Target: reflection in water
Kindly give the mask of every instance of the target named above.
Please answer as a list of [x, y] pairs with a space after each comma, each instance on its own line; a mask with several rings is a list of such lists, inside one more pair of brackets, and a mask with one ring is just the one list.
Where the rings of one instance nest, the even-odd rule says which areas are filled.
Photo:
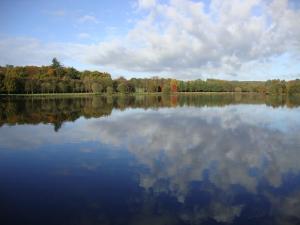
[[[105, 224], [300, 224], [300, 110], [295, 99], [270, 99], [255, 95], [189, 95], [185, 96], [151, 96], [102, 98], [96, 97], [53, 99], [36, 98], [4, 99], [1, 103], [0, 154], [0, 206], [3, 224]], [[48, 123], [54, 124], [56, 133]]]
[[154, 95], [148, 96], [142, 95], [138, 96], [102, 97], [97, 96], [87, 97], [66, 98], [42, 97], [14, 97], [0, 97], [0, 126], [4, 124], [14, 125], [15, 124], [27, 124], [50, 123], [54, 125], [56, 131], [59, 129], [64, 121], [74, 121], [81, 116], [88, 118], [96, 118], [110, 115], [113, 109], [139, 108], [148, 109], [156, 109], [164, 107], [190, 106], [201, 107], [207, 106], [208, 107], [225, 106], [231, 104], [265, 104], [274, 107], [280, 107], [285, 106], [291, 108], [300, 106], [300, 99], [296, 97], [291, 97], [287, 98], [282, 96], [268, 97], [256, 94], [221, 94], [199, 95], [187, 94], [189, 95], [166, 96]]

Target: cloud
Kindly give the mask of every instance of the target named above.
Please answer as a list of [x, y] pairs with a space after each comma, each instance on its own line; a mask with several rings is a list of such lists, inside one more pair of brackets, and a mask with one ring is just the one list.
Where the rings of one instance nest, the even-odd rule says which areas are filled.
[[190, 211], [184, 212], [180, 215], [181, 219], [189, 224], [202, 224], [205, 220], [213, 218], [213, 219], [219, 223], [228, 223], [226, 224], [232, 223], [235, 218], [239, 216], [242, 210], [243, 206], [239, 205], [237, 206], [233, 206], [226, 204], [218, 202], [212, 202], [206, 207], [195, 207], [195, 209]]
[[[269, 60], [287, 53], [294, 55], [299, 55], [300, 38], [300, 29], [296, 21], [300, 20], [300, 12], [288, 6], [288, 0], [281, 0], [268, 2], [263, 0], [229, 1], [212, 0], [207, 13], [204, 3], [185, 0], [172, 0], [167, 3], [157, 3], [153, 1], [138, 1], [138, 7], [148, 9], [145, 16], [136, 23], [134, 28], [128, 32], [127, 36], [114, 42], [100, 43], [94, 46], [95, 51], [88, 55], [87, 60], [94, 64], [105, 65], [130, 71], [145, 72], [165, 72], [171, 74], [178, 73], [197, 74], [201, 73], [214, 74], [233, 74], [246, 73], [253, 64], [258, 67], [263, 67], [267, 64], [271, 64]], [[253, 13], [256, 8], [260, 8], [260, 13]]]
[[[50, 62], [53, 57], [57, 57], [62, 60], [66, 59], [81, 60], [83, 59], [79, 56], [85, 53], [81, 52], [83, 45], [70, 43], [56, 43], [58, 42], [46, 43], [42, 42], [38, 39], [32, 38], [18, 37], [20, 38], [4, 38], [0, 39], [0, 65], [12, 64], [15, 65], [46, 65]], [[83, 47], [86, 48], [86, 46]]]
[[138, 8], [141, 9], [147, 9], [155, 6], [156, 4], [156, 0], [138, 0]]
[[91, 37], [90, 34], [86, 33], [79, 33], [78, 36], [79, 39], [89, 39]]
[[[206, 78], [210, 77], [230, 79], [259, 79], [278, 78], [273, 74], [278, 72], [280, 76], [290, 79], [300, 72], [300, 68], [294, 65], [299, 64], [300, 50], [300, 28], [298, 24], [300, 17], [300, 10], [292, 0], [235, 0], [231, 1], [211, 0], [209, 4], [201, 1], [183, 0], [158, 1], [152, 0], [138, 0], [136, 5], [135, 22], [127, 32], [121, 36], [114, 36], [100, 42], [80, 46], [80, 55], [77, 59], [80, 63], [100, 65], [110, 70], [115, 70], [138, 73], [154, 73], [184, 79]], [[40, 52], [40, 49], [27, 49], [26, 44], [20, 49], [12, 49], [16, 47], [13, 43], [10, 47], [18, 56], [9, 58], [5, 56], [6, 52], [1, 49], [0, 61], [11, 64], [10, 60], [28, 58], [27, 53], [32, 56], [32, 51]], [[84, 15], [78, 19], [78, 23], [100, 23], [94, 15]], [[77, 51], [77, 43], [70, 43], [63, 49], [73, 53]], [[286, 61], [282, 62], [281, 56], [289, 57]], [[63, 51], [57, 48], [58, 53]], [[75, 58], [74, 54], [68, 57]]]
[[85, 16], [81, 16], [78, 20], [79, 23], [93, 23], [98, 24], [99, 22], [99, 21], [95, 16], [89, 15], [83, 15]]
[[[231, 185], [238, 185], [255, 194], [259, 181], [263, 178], [275, 187], [280, 187], [283, 175], [291, 171], [299, 172], [297, 145], [299, 145], [298, 135], [292, 135], [291, 132], [295, 134], [300, 129], [295, 127], [297, 115], [290, 114], [291, 121], [287, 122], [284, 115], [287, 111], [277, 111], [276, 116], [270, 118], [267, 122], [259, 118], [267, 118], [270, 109], [263, 107], [259, 108], [256, 114], [249, 114], [254, 111], [247, 107], [224, 107], [221, 113], [216, 109], [200, 109], [160, 110], [158, 114], [154, 112], [126, 114], [113, 117], [109, 120], [103, 120], [98, 123], [94, 122], [89, 128], [93, 134], [98, 134], [103, 143], [127, 148], [137, 159], [139, 163], [149, 168], [149, 172], [140, 174], [140, 185], [146, 189], [150, 188], [156, 192], [170, 191], [182, 203], [188, 191], [188, 184], [193, 181], [201, 181], [203, 172], [209, 170], [211, 182], [219, 188], [225, 191], [230, 189]], [[260, 177], [252, 176], [248, 171], [252, 168], [259, 170]], [[215, 167], [211, 166], [215, 161]], [[162, 184], [168, 186], [163, 188]], [[160, 163], [156, 164], [159, 158]], [[285, 124], [286, 128], [281, 124]], [[278, 121], [285, 121], [284, 123]]]

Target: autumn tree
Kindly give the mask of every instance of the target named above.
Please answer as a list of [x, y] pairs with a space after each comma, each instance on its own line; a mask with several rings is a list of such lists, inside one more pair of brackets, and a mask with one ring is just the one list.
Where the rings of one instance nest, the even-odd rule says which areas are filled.
[[171, 92], [177, 92], [177, 81], [174, 79], [173, 78], [170, 82], [170, 88]]
[[63, 67], [61, 63], [54, 57], [50, 66], [18, 66], [8, 65], [0, 68], [0, 93], [34, 93], [49, 92], [53, 93], [60, 92], [106, 92], [110, 93], [115, 92], [125, 93], [138, 92], [163, 92], [165, 93], [174, 92], [252, 92], [274, 95], [288, 94], [292, 95], [300, 93], [299, 80], [289, 81], [273, 80], [265, 82], [259, 81], [229, 81], [214, 79], [200, 80], [202, 79], [184, 81], [180, 80], [160, 78], [156, 76], [149, 78], [133, 78], [129, 80], [123, 77], [112, 80], [110, 73], [95, 71], [79, 71], [72, 67]]

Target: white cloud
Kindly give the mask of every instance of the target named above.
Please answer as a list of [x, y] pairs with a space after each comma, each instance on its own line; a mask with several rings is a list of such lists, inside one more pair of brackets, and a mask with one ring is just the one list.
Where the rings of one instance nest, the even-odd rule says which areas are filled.
[[98, 24], [99, 22], [99, 21], [95, 16], [89, 15], [83, 15], [85, 16], [81, 16], [78, 20], [79, 23], [93, 23]]
[[[100, 43], [94, 46], [93, 51], [88, 51], [87, 60], [93, 63], [130, 71], [153, 72], [162, 72], [170, 74], [177, 74], [194, 77], [203, 74], [246, 74], [254, 68], [259, 69], [272, 64], [268, 59], [287, 53], [299, 55], [300, 37], [300, 29], [296, 22], [300, 19], [300, 12], [289, 8], [287, 0], [274, 1], [268, 4], [262, 0], [251, 0], [243, 1], [239, 0], [229, 1], [212, 0], [208, 13], [203, 3], [186, 0], [172, 0], [166, 4], [150, 1], [139, 1], [139, 7], [149, 9], [148, 14], [138, 21], [133, 29], [128, 32], [127, 36], [112, 42]], [[252, 10], [256, 7], [261, 7], [262, 15], [253, 14]]]
[[[140, 8], [148, 8], [149, 12], [142, 19], [138, 21], [133, 29], [128, 32], [127, 37], [118, 40], [119, 44], [111, 43], [101, 43], [95, 47], [95, 51], [89, 56], [88, 60], [97, 64], [102, 64], [121, 69], [146, 72], [164, 72], [170, 74], [178, 73], [195, 76], [195, 74], [236, 74], [249, 72], [249, 64], [259, 67], [269, 63], [268, 59], [287, 53], [299, 55], [300, 37], [300, 29], [296, 21], [300, 20], [300, 12], [288, 7], [288, 0], [281, 0], [268, 3], [262, 0], [230, 1], [213, 0], [207, 13], [203, 3], [186, 0], [172, 0], [168, 3], [150, 3], [146, 1], [139, 1]], [[262, 15], [253, 14], [254, 7], [261, 7]], [[117, 58], [116, 53], [120, 54]]]
[[91, 37], [90, 34], [86, 33], [79, 33], [78, 36], [79, 39], [89, 39]]
[[[291, 111], [287, 109], [278, 109], [272, 117], [268, 116], [273, 109], [266, 107], [258, 107], [253, 111], [251, 106], [227, 106], [221, 111], [214, 108], [204, 108], [164, 109], [157, 112], [149, 111], [141, 113], [124, 113], [119, 116], [112, 116], [110, 120], [103, 120], [99, 123], [93, 122], [89, 128], [90, 132], [99, 135], [101, 141], [108, 144], [127, 148], [138, 159], [139, 163], [146, 165], [150, 172], [145, 174], [141, 173], [141, 180], [140, 185], [146, 189], [151, 188], [161, 190], [160, 181], [165, 179], [169, 180], [167, 190], [172, 190], [179, 201], [183, 201], [188, 189], [189, 181], [201, 181], [203, 172], [211, 167], [212, 162], [217, 162], [218, 166], [210, 171], [210, 179], [219, 189], [228, 190], [232, 184], [239, 184], [251, 192], [255, 192], [259, 180], [249, 174], [249, 168], [257, 168], [264, 177], [272, 186], [277, 187], [281, 185], [283, 175], [292, 171], [299, 172], [298, 156], [299, 151], [297, 147], [299, 143], [298, 136], [290, 133], [296, 134], [299, 129], [297, 119], [298, 109]], [[156, 161], [162, 155], [164, 156], [158, 169]], [[262, 164], [262, 160], [268, 161], [268, 166]], [[291, 121], [286, 121], [287, 117]]]
[[156, 0], [138, 0], [138, 8], [141, 9], [145, 9], [153, 7], [156, 5]]
[[[292, 7], [288, 0], [267, 1], [263, 0], [236, 0], [230, 1], [212, 0], [208, 7], [204, 3], [190, 0], [171, 0], [164, 3], [152, 0], [138, 0], [137, 4], [139, 17], [135, 20], [135, 24], [125, 35], [113, 37], [97, 43], [81, 45], [79, 49], [77, 44], [69, 44], [63, 49], [67, 52], [79, 52], [77, 60], [83, 63], [100, 65], [109, 71], [114, 70], [125, 71], [131, 73], [152, 73], [185, 79], [208, 77], [231, 79], [261, 79], [276, 78], [275, 73], [270, 78], [270, 73], [280, 67], [293, 68], [293, 71], [285, 70], [276, 75], [286, 79], [294, 78], [295, 74], [300, 73], [300, 68], [293, 66], [299, 62], [300, 52], [300, 27], [298, 23], [300, 16], [300, 10]], [[26, 58], [35, 51], [40, 52], [39, 48], [29, 48], [25, 45], [21, 47], [16, 43], [3, 49], [8, 48], [17, 55], [9, 58], [1, 47], [0, 62], [9, 63]], [[91, 15], [86, 15], [79, 18], [78, 23], [99, 23], [98, 19]], [[281, 57], [287, 54], [290, 58], [283, 63]], [[75, 56], [62, 53], [68, 57], [74, 58]], [[50, 52], [54, 51], [53, 47]], [[18, 49], [14, 49], [17, 45]]]
[[47, 44], [33, 38], [4, 38], [0, 40], [0, 65], [12, 64], [15, 65], [44, 65], [49, 63], [53, 57], [57, 57], [62, 60], [67, 59], [78, 60], [82, 60], [82, 50], [83, 45], [78, 44], [64, 43], [49, 43]]

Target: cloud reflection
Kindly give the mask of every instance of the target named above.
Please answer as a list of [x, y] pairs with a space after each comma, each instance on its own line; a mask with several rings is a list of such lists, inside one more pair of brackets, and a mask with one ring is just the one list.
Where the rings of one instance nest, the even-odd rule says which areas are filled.
[[150, 168], [149, 173], [141, 175], [141, 186], [148, 188], [154, 188], [161, 178], [170, 180], [169, 189], [177, 193], [179, 200], [186, 195], [188, 185], [190, 181], [202, 181], [204, 170], [210, 170], [210, 181], [225, 190], [234, 184], [241, 185], [249, 191], [255, 192], [258, 184], [259, 177], [251, 175], [251, 170], [258, 170], [260, 175], [267, 180], [272, 186], [277, 187], [281, 185], [281, 175], [288, 172], [299, 172], [299, 151], [300, 141], [299, 137], [300, 123], [297, 118], [297, 112], [282, 109], [278, 111], [263, 106], [257, 107], [230, 106], [220, 109], [210, 108], [200, 109], [194, 108], [170, 109], [157, 112], [137, 113], [126, 113], [116, 117], [112, 116], [109, 120], [100, 120], [90, 124], [89, 130], [98, 134], [102, 143], [128, 148], [131, 153], [135, 155], [139, 162]]

